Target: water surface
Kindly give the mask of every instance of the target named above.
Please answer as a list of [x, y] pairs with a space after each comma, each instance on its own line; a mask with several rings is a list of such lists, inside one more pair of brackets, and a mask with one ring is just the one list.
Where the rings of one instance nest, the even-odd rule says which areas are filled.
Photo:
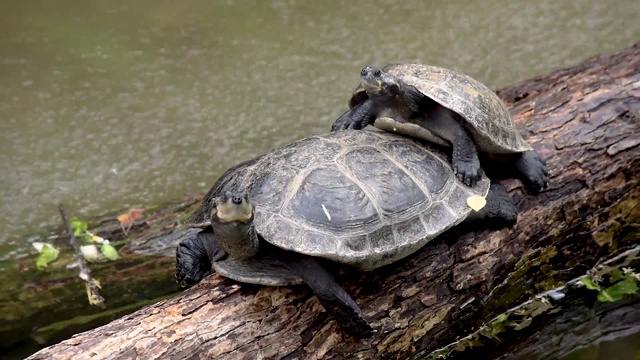
[[346, 99], [357, 83], [359, 69], [366, 64], [382, 65], [397, 61], [415, 61], [448, 67], [467, 73], [495, 89], [577, 63], [594, 54], [617, 50], [640, 40], [640, 7], [637, 0], [513, 1], [325, 1], [68, 1], [4, 1], [0, 6], [0, 215], [0, 259], [15, 256], [17, 248], [25, 248], [27, 235], [42, 234], [59, 222], [56, 204], [62, 201], [72, 215], [85, 218], [118, 212], [137, 204], [154, 204], [175, 198], [188, 191], [203, 191], [229, 166], [301, 137], [328, 131], [331, 122], [346, 109]]

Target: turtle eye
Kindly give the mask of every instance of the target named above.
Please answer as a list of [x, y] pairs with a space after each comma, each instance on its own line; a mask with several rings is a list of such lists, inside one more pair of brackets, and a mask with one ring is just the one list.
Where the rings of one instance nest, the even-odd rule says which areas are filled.
[[362, 68], [361, 72], [360, 72], [363, 76], [367, 74], [367, 68], [365, 67], [366, 68]]
[[381, 71], [378, 69], [377, 68], [374, 72], [374, 76], [377, 77], [379, 77], [381, 75]]

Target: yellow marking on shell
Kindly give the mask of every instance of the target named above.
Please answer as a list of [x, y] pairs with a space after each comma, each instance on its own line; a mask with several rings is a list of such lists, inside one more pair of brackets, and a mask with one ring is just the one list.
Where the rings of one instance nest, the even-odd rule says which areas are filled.
[[475, 98], [479, 96], [479, 92], [474, 88], [472, 86], [466, 85], [465, 85], [463, 89], [467, 94]]
[[217, 214], [218, 219], [223, 222], [241, 222], [245, 223], [250, 221], [252, 217], [253, 209], [250, 202], [244, 201], [239, 205], [233, 204], [231, 199], [228, 199], [226, 203], [221, 203], [216, 206]]
[[486, 204], [487, 203], [485, 198], [479, 195], [474, 195], [468, 198], [467, 199], [467, 203], [470, 208], [471, 208], [475, 211], [480, 211]]

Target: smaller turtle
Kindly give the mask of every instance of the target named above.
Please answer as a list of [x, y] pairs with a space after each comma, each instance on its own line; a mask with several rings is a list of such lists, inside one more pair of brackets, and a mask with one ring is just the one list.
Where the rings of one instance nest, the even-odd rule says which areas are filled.
[[[506, 170], [514, 170], [530, 192], [538, 193], [548, 186], [548, 171], [545, 163], [539, 155], [520, 135], [514, 125], [507, 108], [498, 96], [483, 84], [466, 75], [442, 68], [417, 64], [390, 64], [381, 69], [370, 66], [361, 69], [361, 84], [354, 92], [350, 100], [350, 108], [332, 124], [332, 131], [347, 129], [361, 129], [370, 124], [384, 130], [411, 136], [452, 148], [452, 166], [459, 179], [471, 187], [481, 178], [481, 165], [478, 151], [487, 159], [509, 164]], [[483, 168], [488, 168], [490, 164], [484, 162]]]
[[[213, 270], [221, 275], [241, 282], [274, 286], [307, 284], [346, 332], [359, 337], [370, 336], [373, 331], [355, 301], [335, 280], [327, 269], [326, 264], [341, 264], [357, 270], [371, 270], [393, 263], [414, 253], [440, 234], [464, 221], [482, 219], [486, 225], [503, 227], [513, 224], [517, 217], [517, 209], [502, 185], [492, 184], [484, 175], [474, 188], [466, 186], [456, 178], [444, 153], [410, 138], [381, 131], [363, 131], [333, 132], [302, 139], [231, 168], [215, 183], [189, 219], [191, 227], [203, 229], [196, 235], [188, 237], [180, 243], [176, 252], [176, 278], [184, 288], [200, 281]], [[476, 211], [471, 200], [486, 198], [486, 205]]]

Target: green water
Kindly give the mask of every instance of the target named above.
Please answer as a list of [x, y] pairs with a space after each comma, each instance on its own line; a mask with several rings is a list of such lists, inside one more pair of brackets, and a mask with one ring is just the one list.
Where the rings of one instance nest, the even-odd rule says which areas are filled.
[[631, 335], [611, 341], [606, 341], [596, 345], [578, 350], [562, 359], [563, 360], [640, 360], [640, 333], [636, 333]]

